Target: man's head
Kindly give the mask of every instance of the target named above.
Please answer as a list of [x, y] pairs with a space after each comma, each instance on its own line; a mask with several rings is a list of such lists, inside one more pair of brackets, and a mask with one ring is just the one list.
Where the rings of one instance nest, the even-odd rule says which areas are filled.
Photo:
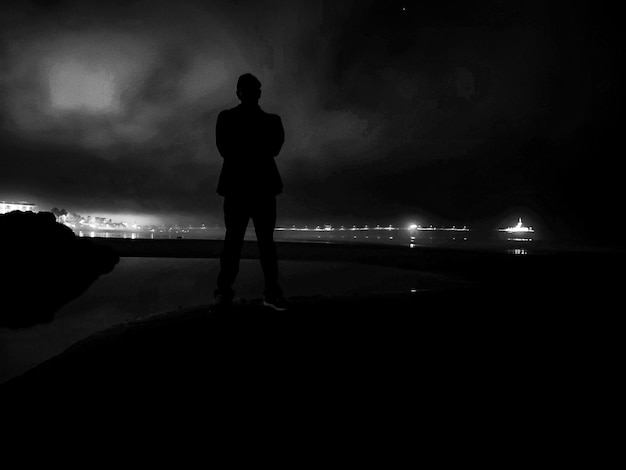
[[237, 83], [237, 95], [243, 104], [257, 104], [261, 95], [261, 83], [255, 76], [249, 73], [247, 73], [240, 76]]

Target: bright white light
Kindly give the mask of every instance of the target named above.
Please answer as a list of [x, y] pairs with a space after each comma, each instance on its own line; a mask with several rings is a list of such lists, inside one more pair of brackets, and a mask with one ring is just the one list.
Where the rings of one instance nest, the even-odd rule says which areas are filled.
[[504, 229], [500, 229], [500, 231], [511, 233], [529, 232], [533, 232], [535, 231], [531, 227], [527, 227], [523, 226], [522, 220], [521, 217], [520, 217], [516, 226], [512, 227], [508, 227]]
[[416, 230], [418, 227], [418, 225], [416, 224], [410, 224], [408, 228], [410, 230]]

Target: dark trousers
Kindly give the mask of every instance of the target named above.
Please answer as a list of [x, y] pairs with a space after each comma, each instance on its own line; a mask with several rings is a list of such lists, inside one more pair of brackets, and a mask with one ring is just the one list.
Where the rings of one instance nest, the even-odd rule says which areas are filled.
[[221, 294], [229, 298], [234, 297], [233, 285], [238, 274], [241, 251], [247, 226], [250, 218], [253, 220], [259, 251], [260, 260], [265, 280], [265, 288], [264, 295], [268, 297], [281, 296], [282, 292], [278, 284], [278, 270], [277, 255], [273, 235], [276, 219], [276, 196], [256, 196], [243, 198], [231, 197], [225, 197], [224, 204], [224, 216], [226, 231], [220, 262], [220, 272], [218, 276], [215, 295]]

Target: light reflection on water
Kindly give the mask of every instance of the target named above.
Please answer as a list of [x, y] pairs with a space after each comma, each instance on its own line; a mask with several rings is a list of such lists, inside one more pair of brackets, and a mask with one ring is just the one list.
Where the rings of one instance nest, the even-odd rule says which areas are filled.
[[[419, 232], [408, 230], [396, 230], [393, 236], [377, 233], [377, 230], [370, 229], [354, 232], [349, 236], [328, 231], [306, 231], [276, 230], [274, 234], [277, 241], [287, 241], [327, 243], [364, 243], [369, 244], [405, 246], [410, 249], [422, 246], [465, 248], [485, 247], [499, 249], [511, 255], [528, 255], [528, 247], [532, 245], [533, 239], [529, 238], [504, 237], [492, 240], [474, 240], [471, 232], [465, 232], [462, 237], [453, 232], [440, 231]], [[193, 229], [138, 231], [78, 231], [77, 236], [82, 237], [92, 237], [134, 239], [196, 239], [223, 240], [225, 233], [224, 229], [211, 228], [207, 229]], [[246, 240], [255, 240], [254, 227], [249, 227], [246, 233]], [[526, 248], [510, 248], [511, 243], [522, 243]]]

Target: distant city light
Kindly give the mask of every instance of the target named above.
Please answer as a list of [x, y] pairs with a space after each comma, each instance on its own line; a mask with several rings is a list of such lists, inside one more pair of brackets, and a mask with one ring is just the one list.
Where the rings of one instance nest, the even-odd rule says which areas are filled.
[[19, 211], [28, 212], [28, 211], [35, 212], [36, 205], [26, 202], [18, 202], [0, 201], [0, 214], [8, 213], [14, 211]]
[[[142, 238], [214, 238], [223, 236], [224, 227], [216, 225], [209, 227], [204, 223], [190, 223], [170, 225], [151, 223], [160, 219], [143, 214], [115, 214], [81, 215], [68, 211], [53, 209], [57, 222], [70, 227], [78, 237], [99, 237], [112, 238], [119, 237], [135, 239]], [[466, 225], [439, 226], [414, 222], [409, 222], [401, 226], [391, 224], [361, 225], [333, 225], [329, 223], [322, 223], [315, 225], [300, 225], [292, 224], [275, 227], [276, 232], [316, 232], [314, 238], [312, 234], [295, 235], [295, 239], [323, 239], [327, 240], [340, 239], [367, 240], [394, 243], [398, 240], [409, 248], [446, 242], [463, 243], [468, 241], [470, 229]], [[507, 235], [505, 240], [519, 242], [533, 242], [534, 228], [524, 225], [520, 216], [516, 225], [504, 228], [494, 229]], [[36, 206], [28, 202], [14, 202], [0, 201], [0, 214], [15, 211], [34, 212]], [[117, 215], [128, 217], [137, 220], [116, 221], [111, 218]], [[509, 253], [520, 255], [528, 254], [527, 250], [517, 249]], [[353, 231], [351, 238], [344, 231]], [[217, 234], [214, 229], [221, 231]]]
[[513, 233], [517, 233], [526, 232], [530, 233], [534, 232], [533, 228], [524, 226], [523, 227], [522, 218], [520, 217], [516, 226], [512, 227], [508, 227], [503, 229], [499, 229], [499, 231], [504, 232]]
[[413, 224], [408, 225], [408, 230], [411, 231], [417, 230], [418, 231], [458, 231], [467, 232], [471, 230], [464, 225], [462, 228], [459, 228], [454, 225], [451, 227], [434, 227], [432, 224], [428, 227], [422, 227], [421, 225]]

